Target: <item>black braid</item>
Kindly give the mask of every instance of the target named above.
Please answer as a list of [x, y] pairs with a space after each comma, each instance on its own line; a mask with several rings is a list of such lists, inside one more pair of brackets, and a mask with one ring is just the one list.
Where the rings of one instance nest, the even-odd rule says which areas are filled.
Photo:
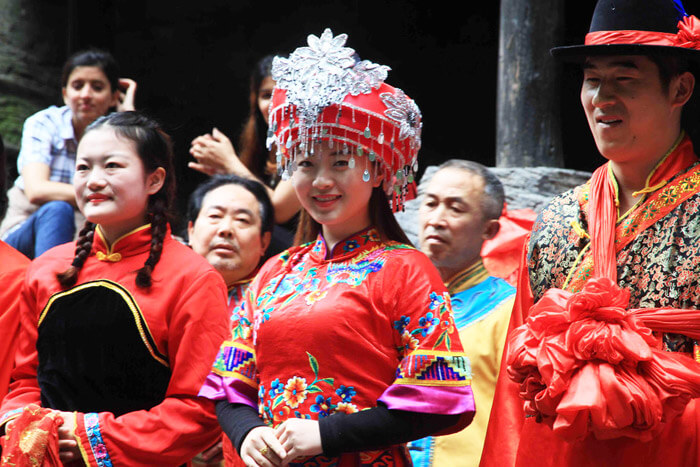
[[136, 282], [137, 286], [144, 288], [151, 286], [152, 282], [151, 274], [155, 266], [160, 259], [162, 253], [163, 243], [167, 229], [168, 223], [166, 213], [167, 210], [166, 203], [162, 198], [154, 198], [151, 209], [151, 233], [152, 235], [150, 253], [143, 267], [137, 273]]
[[61, 273], [57, 273], [56, 277], [63, 289], [71, 287], [77, 282], [77, 278], [79, 273], [91, 251], [94, 235], [95, 225], [87, 220], [79, 234], [76, 245], [75, 255], [70, 267]]

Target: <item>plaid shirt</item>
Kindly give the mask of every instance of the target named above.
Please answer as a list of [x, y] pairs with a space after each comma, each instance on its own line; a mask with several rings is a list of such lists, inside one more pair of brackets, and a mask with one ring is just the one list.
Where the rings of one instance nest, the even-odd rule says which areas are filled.
[[49, 180], [66, 183], [72, 183], [75, 166], [75, 161], [77, 145], [72, 124], [72, 113], [69, 107], [65, 106], [61, 107], [52, 106], [29, 117], [25, 122], [22, 135], [21, 146], [17, 161], [18, 171], [20, 175], [14, 183], [20, 188], [24, 189], [23, 179], [21, 175], [24, 165], [38, 162], [48, 165], [50, 169]]

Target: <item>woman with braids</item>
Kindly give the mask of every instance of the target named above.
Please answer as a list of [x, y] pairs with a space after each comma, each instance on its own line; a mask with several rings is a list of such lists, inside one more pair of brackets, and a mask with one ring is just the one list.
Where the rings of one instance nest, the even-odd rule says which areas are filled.
[[225, 286], [221, 277], [205, 260], [171, 237], [167, 213], [175, 191], [170, 138], [153, 121], [134, 111], [101, 117], [88, 127], [78, 147], [74, 180], [76, 201], [87, 221], [76, 242], [55, 247], [30, 264], [21, 298], [21, 333], [12, 389], [0, 408], [0, 426], [11, 432], [28, 405], [35, 404], [60, 415], [62, 425], [58, 430], [61, 460], [65, 463], [75, 461], [89, 465], [127, 465], [132, 466], [181, 465], [214, 442], [218, 433], [213, 403], [195, 396], [209, 370], [208, 365], [229, 328]]
[[428, 434], [457, 432], [469, 423], [474, 413], [470, 368], [454, 325], [448, 293], [430, 259], [412, 247], [391, 212], [387, 191], [392, 195], [394, 208], [401, 206], [407, 187], [411, 183], [420, 142], [421, 117], [417, 105], [400, 90], [384, 83], [389, 67], [353, 59], [353, 50], [344, 46], [346, 35], [335, 36], [327, 29], [320, 37], [308, 36], [309, 47], [298, 48], [288, 59], [276, 58], [272, 70], [276, 84], [270, 109], [270, 127], [274, 129], [278, 163], [290, 178], [303, 209], [297, 238], [300, 244], [267, 261], [246, 292], [244, 303], [233, 320], [230, 338], [224, 342], [200, 395], [216, 401], [220, 424], [247, 466], [294, 465], [316, 466], [411, 465], [404, 443]]

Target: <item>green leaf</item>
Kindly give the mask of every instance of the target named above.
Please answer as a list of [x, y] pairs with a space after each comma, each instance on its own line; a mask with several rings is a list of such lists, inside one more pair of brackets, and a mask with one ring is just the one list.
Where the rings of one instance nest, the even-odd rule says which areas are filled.
[[308, 352], [306, 352], [309, 358], [310, 365], [313, 372], [316, 377], [318, 376], [319, 366], [317, 360]]
[[442, 343], [446, 336], [446, 332], [442, 332], [439, 338], [434, 345], [433, 348], [434, 349], [436, 348]]

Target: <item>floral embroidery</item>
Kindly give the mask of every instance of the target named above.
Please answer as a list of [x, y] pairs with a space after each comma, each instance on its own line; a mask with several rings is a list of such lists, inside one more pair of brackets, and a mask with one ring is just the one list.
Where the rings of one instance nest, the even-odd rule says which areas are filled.
[[339, 385], [341, 386], [335, 391], [338, 396], [340, 396], [341, 400], [344, 401], [350, 401], [356, 394], [356, 392], [353, 386], [349, 386], [347, 387], [343, 385]]
[[354, 404], [346, 402], [340, 402], [336, 405], [335, 409], [335, 412], [337, 412], [349, 414], [353, 413], [358, 412], [358, 408]]
[[343, 250], [347, 252], [350, 252], [356, 249], [360, 246], [358, 242], [355, 240], [349, 240], [343, 244]]
[[310, 408], [311, 412], [319, 414], [319, 418], [322, 418], [330, 414], [336, 407], [331, 401], [331, 397], [323, 398], [325, 397], [321, 395], [317, 395], [315, 402]]
[[90, 445], [97, 465], [101, 467], [112, 467], [112, 463], [100, 431], [98, 414], [94, 413], [85, 413], [84, 418], [85, 428]]
[[318, 301], [322, 299], [327, 295], [327, 291], [320, 291], [317, 290], [310, 292], [307, 296], [305, 300], [307, 305], [311, 306], [312, 305]]
[[334, 392], [338, 399], [335, 403], [332, 396], [324, 396], [322, 385], [329, 386], [332, 390], [334, 386], [334, 378], [319, 378], [319, 365], [317, 360], [314, 356], [307, 352], [310, 366], [314, 374], [314, 379], [309, 385], [305, 378], [295, 376], [291, 378], [283, 385], [278, 378], [273, 380], [268, 391], [263, 384], [259, 384], [258, 391], [258, 400], [259, 412], [266, 423], [275, 426], [288, 418], [291, 413], [297, 418], [311, 419], [311, 415], [302, 413], [298, 410], [291, 411], [291, 409], [298, 409], [310, 395], [315, 393], [314, 403], [310, 405], [308, 410], [322, 418], [336, 412], [351, 413], [358, 412], [358, 407], [351, 402], [357, 393], [353, 386], [339, 385]]
[[435, 292], [431, 292], [430, 297], [431, 301], [429, 308], [436, 311], [438, 316], [441, 332], [433, 348], [436, 349], [443, 344], [444, 344], [448, 351], [451, 347], [451, 335], [454, 331], [455, 327], [451, 310], [450, 298], [447, 292], [444, 292], [442, 296], [437, 295]]
[[234, 309], [231, 316], [231, 323], [232, 335], [231, 340], [238, 339], [247, 339], [250, 337], [252, 329], [250, 320], [248, 319], [245, 307], [245, 302], [241, 302], [241, 304]]
[[305, 378], [294, 377], [289, 379], [286, 385], [285, 385], [282, 397], [286, 405], [292, 408], [296, 408], [307, 398], [307, 386]]

